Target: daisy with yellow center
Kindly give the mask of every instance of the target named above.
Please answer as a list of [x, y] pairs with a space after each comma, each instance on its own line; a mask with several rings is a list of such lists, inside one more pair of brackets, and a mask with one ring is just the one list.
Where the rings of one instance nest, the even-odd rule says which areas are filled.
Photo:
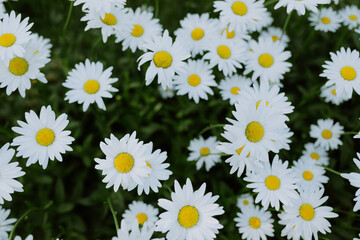
[[240, 93], [249, 89], [251, 84], [252, 84], [252, 81], [246, 77], [235, 74], [220, 81], [218, 88], [220, 89], [220, 93], [222, 97], [223, 100], [229, 100], [232, 105], [240, 101]]
[[339, 12], [340, 19], [344, 25], [348, 27], [351, 30], [358, 27], [360, 24], [360, 10], [358, 6], [354, 5], [346, 5], [345, 8], [341, 9]]
[[325, 85], [321, 87], [321, 91], [320, 95], [325, 101], [333, 104], [338, 105], [342, 103], [351, 99], [346, 93], [344, 90], [343, 93], [339, 94], [336, 90], [336, 86], [335, 85], [329, 86], [325, 86]]
[[245, 193], [247, 194], [241, 194], [237, 199], [237, 207], [240, 209], [247, 208], [253, 206], [254, 206], [254, 200], [253, 196], [249, 193]]
[[67, 116], [65, 113], [56, 118], [55, 117], [55, 112], [53, 112], [50, 106], [42, 106], [39, 117], [38, 117], [34, 111], [30, 111], [29, 113], [25, 113], [26, 122], [19, 121], [20, 127], [13, 127], [12, 130], [22, 136], [15, 137], [11, 145], [18, 146], [18, 151], [17, 156], [21, 156], [24, 158], [28, 158], [26, 165], [28, 166], [37, 162], [45, 169], [48, 165], [49, 159], [52, 160], [56, 159], [61, 162], [62, 158], [61, 153], [65, 153], [67, 151], [72, 151], [72, 149], [69, 145], [75, 140], [70, 135], [71, 131], [65, 131], [64, 129], [68, 124]]
[[309, 19], [311, 25], [318, 31], [329, 32], [334, 32], [338, 30], [336, 29], [339, 29], [341, 25], [341, 18], [336, 11], [335, 11], [331, 8], [322, 8], [317, 12], [311, 12]]
[[163, 233], [167, 232], [166, 236], [169, 240], [172, 236], [184, 236], [184, 239], [214, 239], [219, 229], [224, 228], [214, 216], [221, 215], [225, 212], [222, 207], [215, 203], [219, 196], [214, 196], [210, 193], [205, 194], [206, 183], [201, 185], [200, 189], [194, 191], [190, 180], [187, 178], [186, 183], [182, 188], [176, 180], [174, 184], [176, 191], [171, 194], [171, 201], [166, 199], [158, 199], [158, 205], [166, 210], [164, 213], [160, 214], [160, 218], [156, 223], [155, 231], [159, 231]]
[[136, 222], [141, 226], [145, 224], [146, 223], [149, 228], [152, 228], [155, 224], [155, 223], [158, 219], [158, 209], [153, 207], [152, 205], [145, 204], [144, 202], [140, 201], [133, 201], [132, 203], [128, 205], [128, 210], [126, 210], [122, 217], [126, 222], [129, 226], [132, 226], [134, 222]]
[[273, 42], [277, 42], [279, 41], [283, 43], [286, 47], [288, 44], [288, 43], [290, 40], [287, 34], [285, 33], [283, 34], [281, 28], [274, 27], [270, 27], [265, 31], [261, 31], [260, 34], [259, 38], [271, 39]]
[[311, 125], [310, 136], [313, 138], [317, 139], [315, 143], [315, 146], [320, 146], [326, 150], [332, 149], [337, 149], [339, 145], [342, 145], [342, 141], [340, 139], [341, 134], [344, 132], [342, 127], [338, 122], [334, 123], [335, 122], [331, 119], [320, 119], [317, 121], [317, 125]]
[[328, 154], [325, 150], [325, 149], [319, 146], [315, 146], [315, 144], [313, 143], [308, 143], [303, 147], [306, 148], [302, 151], [302, 155], [300, 159], [310, 158], [315, 164], [319, 165], [328, 166], [329, 164], [329, 159]]
[[87, 58], [84, 63], [76, 64], [74, 69], [70, 71], [68, 76], [63, 85], [65, 87], [70, 89], [66, 94], [65, 100], [67, 100], [71, 103], [76, 102], [79, 104], [83, 104], [82, 110], [86, 112], [90, 104], [96, 103], [100, 109], [106, 110], [106, 107], [102, 99], [103, 98], [113, 98], [111, 93], [119, 91], [111, 85], [119, 80], [116, 78], [111, 78], [112, 72], [112, 66], [104, 70], [102, 62], [91, 62]]

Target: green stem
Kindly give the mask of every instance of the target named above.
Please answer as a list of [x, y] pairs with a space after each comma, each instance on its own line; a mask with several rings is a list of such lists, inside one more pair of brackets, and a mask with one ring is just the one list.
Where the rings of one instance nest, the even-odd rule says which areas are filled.
[[350, 132], [345, 132], [340, 135], [356, 135], [359, 133], [355, 131], [348, 131]]
[[279, 0], [269, 0], [270, 1], [266, 1], [264, 4], [265, 7], [270, 5], [278, 1]]
[[119, 228], [119, 224], [117, 218], [117, 213], [114, 209], [111, 202], [110, 198], [108, 197], [107, 199], [109, 206], [111, 212], [113, 217], [116, 229], [116, 234]]
[[159, 10], [159, 0], [155, 0], [155, 12], [154, 17], [157, 18], [158, 18]]
[[346, 28], [345, 26], [340, 36], [339, 37], [335, 47], [335, 50], [339, 49], [339, 48], [342, 44], [344, 38], [347, 34], [348, 30], [347, 26]]
[[280, 41], [282, 37], [285, 33], [290, 20], [292, 15], [294, 11], [295, 10], [292, 10], [287, 17], [285, 23], [283, 27], [282, 32], [280, 39]]
[[66, 21], [64, 25], [63, 31], [63, 35], [65, 35], [67, 29], [71, 16], [73, 7], [74, 1], [71, 1], [70, 6], [68, 13], [68, 15]]
[[339, 175], [340, 177], [341, 173], [333, 169], [326, 166], [315, 164], [322, 167], [326, 170], [335, 174]]
[[211, 129], [216, 128], [224, 127], [226, 125], [224, 124], [213, 124], [209, 126], [204, 128], [201, 132], [200, 130], [199, 136], [200, 136], [205, 132]]

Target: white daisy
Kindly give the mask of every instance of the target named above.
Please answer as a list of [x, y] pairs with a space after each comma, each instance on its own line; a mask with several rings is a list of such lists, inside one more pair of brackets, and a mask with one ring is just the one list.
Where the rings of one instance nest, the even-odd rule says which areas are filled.
[[237, 207], [241, 209], [242, 211], [244, 208], [248, 208], [254, 206], [254, 200], [253, 196], [249, 193], [245, 193], [247, 194], [241, 194], [237, 199]]
[[10, 143], [6, 143], [0, 150], [0, 204], [4, 204], [4, 199], [8, 201], [12, 200], [11, 194], [15, 192], [15, 191], [19, 192], [23, 192], [23, 185], [18, 181], [14, 179], [20, 177], [26, 174], [22, 171], [21, 167], [18, 166], [18, 162], [14, 162], [10, 163], [10, 162], [16, 152], [12, 149], [8, 149]]
[[315, 30], [326, 32], [335, 32], [341, 25], [341, 19], [337, 12], [335, 11], [331, 8], [322, 8], [317, 12], [311, 12], [310, 15], [309, 19], [311, 27], [312, 26], [314, 26]]
[[206, 50], [208, 45], [211, 40], [212, 36], [215, 35], [218, 30], [217, 22], [213, 19], [210, 19], [208, 12], [201, 15], [197, 14], [188, 14], [184, 19], [180, 21], [181, 28], [177, 29], [174, 33], [180, 41], [184, 42], [186, 47], [191, 53], [194, 58], [198, 54], [203, 54], [204, 50]]
[[188, 61], [182, 70], [178, 74], [174, 76], [174, 87], [177, 91], [177, 95], [183, 95], [188, 94], [189, 99], [193, 99], [197, 104], [200, 99], [208, 100], [208, 94], [213, 96], [214, 92], [210, 87], [218, 86], [214, 79], [215, 78], [212, 72], [212, 70], [209, 64], [203, 60], [188, 60]]
[[73, 0], [71, 1], [75, 1], [74, 4], [76, 6], [81, 4], [85, 4], [83, 6], [83, 11], [85, 10], [89, 10], [98, 12], [100, 13], [102, 18], [104, 18], [105, 13], [108, 13], [112, 11], [114, 7], [115, 6], [120, 9], [124, 8], [124, 6], [126, 2], [126, 0], [100, 0], [102, 1], [94, 0]]
[[296, 186], [294, 176], [292, 170], [288, 166], [288, 161], [282, 162], [279, 158], [276, 154], [270, 166], [270, 162], [265, 162], [263, 168], [255, 168], [252, 172], [248, 172], [244, 180], [248, 182], [247, 187], [253, 189], [253, 192], [258, 193], [254, 203], [259, 203], [260, 201], [265, 210], [270, 206], [275, 208], [276, 210], [280, 210], [280, 202], [284, 204], [289, 204], [297, 198]]
[[[112, 238], [111, 240], [150, 240], [152, 235], [153, 235], [154, 229], [155, 228], [148, 228], [146, 223], [145, 222], [144, 226], [140, 229], [137, 223], [135, 221], [132, 225], [128, 225], [124, 219], [121, 222], [120, 230], [119, 228], [117, 231], [117, 236]], [[157, 239], [160, 240], [164, 240], [162, 239]]]
[[317, 121], [317, 125], [311, 125], [310, 135], [311, 137], [316, 139], [315, 146], [319, 146], [323, 147], [326, 151], [335, 149], [337, 149], [339, 145], [342, 145], [342, 141], [340, 139], [340, 135], [344, 132], [343, 130], [343, 126], [341, 126], [337, 121], [334, 125], [334, 121], [331, 119], [320, 119]]
[[[250, 37], [248, 30], [244, 29], [235, 29], [231, 31], [229, 29], [227, 25], [226, 25], [218, 19], [213, 19], [213, 21], [215, 21], [217, 27], [217, 37], [221, 37], [221, 36], [225, 35], [228, 40], [231, 41], [237, 42], [239, 40], [249, 40], [251, 39], [251, 35]], [[215, 36], [216, 38], [216, 35], [214, 35]]]
[[153, 18], [153, 13], [148, 11], [142, 11], [139, 7], [134, 11], [130, 8], [126, 15], [127, 19], [125, 25], [122, 29], [116, 31], [116, 41], [117, 43], [122, 41], [122, 50], [124, 51], [129, 47], [133, 53], [136, 49], [145, 50], [144, 44], [148, 41], [154, 36], [161, 36], [162, 32], [162, 27], [159, 23], [159, 19]]
[[14, 218], [6, 219], [8, 218], [10, 214], [10, 210], [4, 210], [0, 204], [0, 239], [3, 240], [7, 240], [9, 239], [8, 232], [12, 231], [13, 225], [10, 225], [16, 222], [18, 220]]
[[321, 91], [320, 95], [323, 99], [324, 97], [325, 102], [330, 102], [333, 104], [338, 105], [350, 99], [344, 90], [342, 94], [337, 94], [335, 85], [333, 85], [329, 87], [324, 85], [324, 86], [321, 87]]
[[140, 185], [144, 183], [144, 178], [148, 176], [151, 172], [151, 168], [147, 166], [146, 162], [152, 158], [151, 152], [152, 148], [152, 144], [144, 144], [136, 138], [136, 133], [135, 131], [131, 134], [126, 134], [123, 138], [117, 139], [112, 133], [109, 138], [105, 138], [105, 142], [100, 142], [100, 148], [105, 155], [105, 159], [94, 158], [96, 163], [95, 169], [102, 170], [102, 174], [106, 175], [102, 182], [107, 183], [106, 188], [113, 186], [115, 192], [117, 192], [120, 185], [125, 189], [129, 188], [133, 182]]
[[288, 45], [288, 43], [290, 40], [286, 33], [283, 34], [282, 29], [280, 28], [274, 27], [270, 27], [265, 31], [260, 32], [259, 38], [270, 39], [274, 42], [280, 41], [282, 43], [286, 46]]
[[152, 205], [145, 204], [144, 202], [138, 201], [133, 201], [132, 203], [128, 205], [129, 210], [126, 210], [122, 217], [129, 226], [131, 226], [135, 222], [139, 224], [139, 225], [143, 225], [146, 223], [149, 228], [152, 228], [155, 224], [155, 223], [158, 219], [158, 209], [153, 207]]
[[360, 24], [360, 10], [357, 6], [353, 5], [351, 6], [345, 6], [345, 8], [341, 10], [340, 9], [339, 15], [344, 25], [346, 25], [349, 29], [353, 29], [358, 27]]
[[287, 7], [287, 13], [289, 13], [295, 9], [296, 10], [298, 15], [304, 15], [305, 13], [305, 9], [315, 12], [317, 12], [318, 11], [317, 6], [318, 8], [318, 4], [329, 4], [330, 2], [330, 0], [279, 0], [279, 1], [275, 6], [274, 8], [277, 9], [281, 7]]
[[285, 45], [279, 41], [275, 42], [273, 40], [266, 38], [259, 38], [258, 42], [254, 41], [255, 40], [250, 41], [249, 46], [251, 50], [246, 52], [246, 65], [244, 74], [249, 74], [247, 73], [253, 72], [252, 77], [253, 81], [260, 77], [260, 81], [268, 81], [272, 83], [279, 83], [281, 79], [283, 79], [285, 73], [290, 71], [291, 63], [286, 61], [291, 57], [291, 53], [289, 51], [285, 51]]
[[332, 212], [333, 208], [326, 206], [321, 206], [328, 198], [327, 196], [323, 197], [324, 189], [320, 189], [316, 191], [301, 191], [298, 199], [294, 201], [292, 205], [284, 205], [284, 211], [278, 215], [280, 219], [279, 223], [285, 226], [281, 233], [281, 237], [287, 236], [288, 240], [290, 238], [299, 240], [301, 236], [304, 239], [312, 239], [313, 235], [315, 239], [318, 239], [317, 233], [320, 232], [324, 234], [327, 232], [331, 232], [330, 228], [330, 224], [326, 218], [334, 218], [338, 216], [338, 214]]
[[255, 32], [261, 32], [263, 28], [265, 28], [269, 26], [273, 23], [274, 19], [272, 17], [270, 12], [268, 11], [264, 11], [266, 12], [261, 12], [255, 19], [254, 17], [254, 21], [248, 24], [247, 27], [247, 28], [250, 33]]
[[328, 166], [329, 164], [329, 159], [328, 154], [325, 150], [325, 149], [319, 146], [315, 146], [315, 144], [313, 143], [308, 143], [304, 145], [305, 149], [302, 151], [302, 155], [300, 159], [307, 158], [308, 158], [312, 159], [315, 163], [319, 165]]
[[237, 218], [234, 219], [236, 223], [236, 227], [238, 227], [239, 232], [242, 236], [242, 239], [253, 240], [260, 240], [258, 239], [266, 240], [267, 236], [272, 237], [274, 236], [274, 231], [273, 224], [274, 220], [271, 217], [271, 213], [262, 208], [259, 208], [259, 206], [251, 206], [241, 210], [241, 212], [237, 213]]
[[25, 18], [24, 20], [21, 20], [21, 14], [15, 15], [14, 10], [9, 14], [5, 14], [0, 22], [0, 60], [11, 59], [14, 55], [22, 57], [25, 53], [25, 44], [32, 38], [31, 33], [29, 30], [32, 27], [33, 23], [28, 23], [29, 18]]
[[[340, 176], [348, 180], [349, 180], [351, 186], [358, 188], [357, 192], [356, 190], [354, 201], [356, 202], [353, 209], [354, 212], [358, 211], [360, 208], [360, 174], [354, 172], [346, 174], [344, 173]], [[353, 160], [357, 167], [360, 169], [360, 153], [357, 153], [357, 155], [358, 159], [354, 158]]]
[[29, 47], [32, 49], [37, 50], [33, 53], [35, 54], [38, 54], [42, 56], [44, 58], [50, 58], [52, 45], [50, 42], [50, 39], [45, 38], [41, 36], [36, 33], [32, 34], [33, 38], [29, 41], [28, 46]]
[[168, 232], [165, 237], [168, 239], [176, 240], [205, 239], [215, 239], [216, 235], [223, 226], [219, 222], [214, 216], [221, 215], [225, 212], [222, 207], [215, 203], [219, 196], [212, 196], [212, 192], [205, 195], [206, 184], [204, 182], [199, 189], [194, 192], [190, 179], [187, 179], [183, 189], [176, 180], [174, 181], [175, 191], [171, 195], [171, 201], [166, 199], [158, 199], [158, 205], [166, 210], [166, 212], [160, 214], [160, 219], [157, 221], [155, 230], [163, 233]]
[[191, 140], [188, 149], [190, 152], [190, 156], [186, 159], [189, 161], [196, 161], [196, 167], [198, 171], [205, 163], [206, 172], [207, 171], [208, 171], [217, 163], [221, 161], [221, 157], [219, 154], [220, 152], [216, 147], [219, 143], [216, 138], [217, 137], [210, 137], [206, 139], [205, 139], [201, 136], [197, 139], [195, 139]]
[[65, 81], [62, 85], [67, 88], [71, 89], [66, 94], [65, 100], [67, 100], [71, 103], [76, 102], [83, 105], [83, 111], [87, 110], [90, 104], [96, 102], [100, 109], [106, 110], [106, 107], [102, 99], [103, 98], [112, 98], [112, 92], [117, 92], [118, 90], [111, 85], [119, 80], [116, 78], [111, 78], [113, 66], [103, 70], [103, 64], [100, 62], [92, 62], [91, 63], [89, 59], [85, 59], [85, 64], [83, 63], [76, 64], [74, 69], [69, 72], [69, 75]]
[[149, 85], [154, 79], [157, 74], [158, 76], [158, 82], [162, 87], [164, 89], [172, 87], [174, 75], [180, 71], [181, 71], [185, 64], [184, 60], [190, 57], [190, 55], [181, 41], [176, 39], [173, 44], [172, 38], [169, 35], [168, 30], [164, 30], [163, 36], [155, 36], [149, 41], [144, 44], [144, 48], [150, 50], [138, 58], [139, 63], [138, 68], [140, 71], [140, 66], [146, 62], [151, 61], [150, 66], [147, 70], [145, 77], [146, 85]]
[[18, 146], [16, 157], [21, 156], [24, 158], [28, 158], [26, 166], [28, 166], [37, 162], [45, 169], [48, 165], [49, 159], [52, 160], [56, 159], [61, 162], [63, 159], [61, 154], [63, 154], [67, 151], [72, 151], [72, 149], [69, 145], [74, 141], [73, 137], [69, 136], [71, 132], [65, 129], [69, 122], [67, 119], [67, 114], [63, 113], [57, 119], [53, 110], [52, 112], [51, 106], [42, 106], [39, 117], [38, 117], [34, 111], [26, 112], [25, 115], [26, 122], [20, 121], [16, 121], [21, 127], [13, 127], [12, 130], [21, 135], [13, 139], [12, 146]]
[[348, 48], [346, 50], [342, 47], [340, 50], [335, 53], [330, 52], [331, 58], [332, 61], [325, 61], [325, 64], [321, 66], [326, 69], [319, 75], [328, 79], [325, 86], [332, 86], [334, 83], [336, 87], [336, 93], [341, 95], [344, 91], [348, 97], [351, 98], [354, 89], [360, 96], [360, 62], [359, 51]]
[[239, 102], [239, 93], [245, 90], [245, 89], [249, 89], [252, 82], [251, 80], [245, 77], [238, 75], [235, 74], [220, 81], [218, 87], [223, 100], [229, 100], [230, 104], [234, 105], [235, 103]]

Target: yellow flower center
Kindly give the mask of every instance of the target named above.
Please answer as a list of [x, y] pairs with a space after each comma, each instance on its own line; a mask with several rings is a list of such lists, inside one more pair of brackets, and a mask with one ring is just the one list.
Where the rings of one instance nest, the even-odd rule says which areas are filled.
[[138, 37], [139, 37], [143, 35], [144, 31], [143, 27], [139, 25], [135, 25], [132, 27], [134, 27], [131, 34], [133, 35], [131, 36]]
[[223, 32], [226, 30], [226, 35], [228, 39], [231, 39], [235, 37], [235, 32], [233, 31], [229, 32], [228, 28], [226, 28]]
[[[257, 109], [261, 102], [261, 100], [259, 100], [256, 104], [256, 109]], [[266, 102], [266, 106], [268, 106], [269, 102], [267, 100]]]
[[236, 150], [236, 152], [240, 155], [242, 151], [245, 146], [245, 145]]
[[240, 88], [236, 87], [232, 87], [230, 90], [231, 93], [235, 95], [238, 95], [240, 90]]
[[127, 173], [131, 171], [134, 165], [134, 158], [128, 153], [123, 152], [123, 153], [118, 154], [115, 158], [114, 163], [114, 165], [117, 171], [118, 171], [121, 173]]
[[260, 228], [261, 224], [261, 222], [259, 218], [255, 217], [251, 217], [249, 220], [249, 223], [250, 227], [255, 228], [253, 229], [257, 229]]
[[204, 31], [200, 28], [195, 28], [191, 33], [191, 38], [192, 36], [193, 40], [197, 41], [203, 38], [204, 34]]
[[310, 157], [315, 160], [319, 160], [320, 157], [319, 154], [315, 153], [311, 153]]
[[279, 40], [279, 37], [275, 36], [272, 36], [273, 43], [274, 42], [275, 42]]
[[336, 96], [336, 90], [334, 89], [330, 92], [335, 96]]
[[247, 11], [247, 7], [243, 2], [239, 1], [235, 2], [234, 2], [231, 7], [234, 14], [239, 15], [241, 16], [246, 15]]
[[200, 153], [202, 156], [206, 156], [210, 154], [210, 152], [209, 148], [205, 147], [202, 147], [204, 148], [201, 148]]
[[23, 75], [28, 71], [28, 67], [29, 67], [28, 63], [24, 58], [16, 57], [12, 59], [9, 64], [9, 71], [13, 74], [19, 76]]
[[248, 200], [244, 200], [243, 203], [244, 205], [248, 205], [249, 203], [249, 201]]
[[311, 171], [304, 171], [303, 174], [303, 178], [307, 181], [311, 181], [313, 179], [313, 175]]
[[189, 85], [194, 86], [194, 87], [199, 85], [201, 81], [200, 77], [198, 75], [194, 74], [193, 74], [188, 77], [188, 81]]
[[171, 66], [172, 62], [172, 58], [171, 56], [168, 52], [164, 51], [159, 51], [154, 55], [153, 60], [156, 66], [160, 68], [167, 68]]
[[332, 136], [332, 132], [330, 130], [326, 129], [327, 130], [323, 130], [322, 133], [322, 137], [326, 139], [330, 139]]
[[258, 59], [259, 64], [263, 67], [266, 68], [268, 68], [272, 66], [274, 61], [273, 57], [269, 54], [265, 53], [265, 54], [260, 55]]
[[327, 17], [323, 17], [321, 20], [322, 23], [324, 24], [328, 24], [332, 21]]
[[224, 59], [226, 59], [230, 58], [231, 54], [231, 50], [229, 49], [230, 48], [224, 45], [220, 45], [217, 49], [217, 52], [220, 57]]
[[349, 19], [354, 21], [358, 19], [358, 17], [354, 15], [350, 15], [349, 18]]
[[15, 35], [14, 35], [10, 33], [7, 33], [0, 36], [0, 46], [5, 47], [9, 47], [13, 45], [15, 43], [16, 39]]
[[303, 204], [299, 209], [299, 213], [302, 218], [306, 221], [309, 221], [313, 219], [315, 214], [314, 208], [309, 204]]
[[47, 146], [51, 145], [54, 141], [55, 140], [55, 136], [54, 131], [48, 128], [44, 128], [40, 130], [39, 130], [36, 135], [36, 139], [37, 143], [41, 145], [42, 146]]
[[346, 80], [350, 81], [355, 79], [357, 75], [356, 71], [353, 67], [347, 66], [346, 66], [342, 68], [340, 72], [341, 76]]
[[98, 81], [94, 80], [88, 80], [84, 85], [84, 91], [89, 94], [95, 94], [100, 89], [100, 85]]
[[194, 207], [188, 205], [181, 208], [178, 214], [178, 221], [181, 226], [185, 228], [190, 228], [194, 226], [198, 223], [199, 217], [199, 213], [197, 209]]
[[117, 19], [116, 18], [113, 14], [109, 13], [105, 13], [105, 18], [100, 18], [103, 23], [107, 25], [115, 25], [117, 23]]
[[139, 213], [136, 217], [138, 221], [138, 223], [142, 225], [143, 224], [147, 221], [147, 215], [143, 213]]
[[279, 189], [280, 185], [280, 179], [277, 177], [273, 175], [269, 175], [271, 176], [266, 177], [265, 182], [266, 187], [270, 190], [275, 190]]
[[247, 138], [250, 142], [258, 142], [263, 139], [264, 133], [264, 129], [262, 125], [258, 122], [254, 121], [248, 124], [245, 130], [245, 134]]

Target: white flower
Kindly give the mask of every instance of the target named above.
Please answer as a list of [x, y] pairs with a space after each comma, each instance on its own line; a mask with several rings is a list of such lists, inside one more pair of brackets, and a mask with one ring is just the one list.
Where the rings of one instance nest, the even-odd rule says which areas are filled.
[[241, 209], [242, 211], [243, 209], [244, 208], [248, 208], [254, 206], [254, 200], [253, 196], [249, 193], [245, 193], [247, 194], [241, 194], [237, 199], [237, 207]]
[[331, 119], [320, 119], [317, 121], [317, 125], [311, 125], [310, 135], [311, 137], [316, 139], [315, 146], [320, 146], [327, 150], [332, 149], [330, 150], [337, 149], [339, 145], [342, 145], [342, 141], [340, 139], [340, 135], [344, 132], [343, 130], [343, 126], [341, 126], [337, 121], [334, 125], [334, 121]]
[[309, 19], [311, 25], [314, 26], [315, 30], [326, 32], [335, 32], [341, 25], [341, 18], [336, 11], [335, 11], [331, 8], [322, 8], [317, 12], [311, 12]]
[[35, 54], [38, 54], [42, 56], [44, 58], [50, 58], [52, 45], [50, 42], [50, 39], [45, 38], [35, 33], [31, 35], [34, 37], [30, 40], [27, 46], [34, 50], [37, 50], [33, 53]]
[[147, 224], [145, 223], [141, 230], [140, 229], [138, 225], [135, 221], [132, 225], [128, 225], [124, 219], [121, 221], [121, 225], [117, 232], [117, 236], [112, 238], [111, 240], [150, 240], [152, 235], [153, 235], [154, 229], [155, 228], [148, 228]]
[[251, 80], [243, 76], [237, 75], [233, 75], [231, 76], [226, 78], [220, 81], [218, 87], [223, 100], [229, 100], [230, 104], [234, 105], [235, 103], [239, 102], [240, 92], [245, 91], [245, 89], [249, 89], [252, 82]]
[[289, 13], [295, 9], [296, 10], [298, 15], [304, 15], [305, 13], [305, 9], [307, 9], [311, 11], [316, 12], [318, 11], [317, 6], [319, 4], [329, 4], [330, 2], [330, 0], [300, 0], [302, 1], [296, 0], [279, 0], [279, 1], [275, 6], [274, 8], [277, 9], [281, 7], [287, 7], [287, 13]]
[[0, 204], [0, 240], [8, 240], [8, 232], [10, 232], [11, 231], [13, 227], [11, 224], [16, 222], [18, 220], [13, 218], [7, 219], [8, 218], [10, 214], [10, 210], [4, 210]]
[[120, 9], [124, 8], [124, 6], [126, 2], [126, 0], [100, 0], [102, 1], [94, 0], [73, 0], [71, 1], [75, 1], [74, 4], [76, 6], [81, 4], [85, 4], [83, 6], [83, 11], [86, 10], [95, 11], [100, 13], [102, 18], [104, 18], [105, 14], [111, 12], [115, 6]]
[[135, 222], [139, 224], [139, 225], [143, 225], [146, 223], [149, 228], [150, 228], [154, 227], [155, 223], [158, 219], [158, 209], [153, 207], [152, 205], [145, 204], [144, 202], [138, 201], [133, 201], [128, 207], [129, 209], [125, 211], [125, 213], [121, 216], [130, 227]]
[[73, 137], [69, 136], [71, 132], [65, 129], [69, 122], [67, 119], [67, 114], [63, 113], [57, 119], [55, 116], [55, 112], [51, 110], [51, 106], [42, 106], [39, 117], [38, 117], [34, 111], [26, 112], [25, 115], [26, 122], [20, 121], [17, 122], [21, 127], [13, 127], [12, 130], [21, 135], [13, 139], [12, 146], [18, 146], [16, 156], [21, 156], [28, 159], [26, 166], [28, 166], [37, 162], [45, 169], [48, 165], [49, 159], [52, 160], [56, 159], [61, 162], [63, 159], [61, 154], [63, 154], [67, 151], [72, 151], [72, 149], [69, 145], [74, 141]]
[[307, 158], [309, 158], [313, 160], [316, 164], [321, 165], [328, 166], [329, 164], [329, 159], [328, 154], [325, 150], [325, 149], [319, 146], [315, 146], [315, 144], [313, 143], [308, 143], [304, 145], [305, 149], [302, 151], [302, 155], [300, 159]]
[[158, 87], [158, 91], [159, 91], [162, 98], [164, 99], [173, 98], [175, 94], [174, 91], [174, 89], [172, 88], [167, 88], [164, 90], [161, 86], [160, 84]]
[[341, 10], [340, 9], [339, 15], [344, 25], [346, 25], [349, 29], [353, 29], [359, 26], [360, 24], [360, 10], [357, 6], [353, 5], [351, 6], [345, 6], [345, 8]]
[[348, 101], [350, 99], [344, 90], [341, 95], [336, 92], [336, 86], [334, 85], [330, 86], [322, 86], [320, 95], [323, 99], [324, 97], [325, 102], [330, 102], [336, 105], [338, 105], [344, 102], [344, 101]]
[[265, 31], [260, 32], [260, 34], [259, 38], [270, 39], [274, 42], [280, 41], [282, 43], [286, 46], [288, 45], [288, 43], [290, 40], [286, 33], [283, 34], [282, 30], [283, 29], [274, 27], [270, 27]]
[[205, 139], [201, 136], [197, 139], [195, 139], [191, 140], [188, 149], [190, 152], [190, 156], [186, 159], [189, 161], [196, 161], [196, 167], [198, 171], [205, 163], [206, 172], [207, 171], [208, 171], [217, 163], [221, 161], [221, 156], [219, 155], [220, 151], [215, 148], [218, 144], [216, 137], [210, 137], [206, 139]]
[[[341, 174], [341, 178], [342, 177], [349, 180], [351, 186], [358, 188], [357, 192], [356, 190], [354, 201], [356, 202], [353, 209], [354, 212], [358, 211], [360, 208], [360, 175], [359, 173], [351, 172], [353, 173], [344, 174], [346, 173]], [[357, 167], [360, 169], [360, 153], [357, 153], [357, 155], [358, 159], [354, 158], [353, 160]]]

